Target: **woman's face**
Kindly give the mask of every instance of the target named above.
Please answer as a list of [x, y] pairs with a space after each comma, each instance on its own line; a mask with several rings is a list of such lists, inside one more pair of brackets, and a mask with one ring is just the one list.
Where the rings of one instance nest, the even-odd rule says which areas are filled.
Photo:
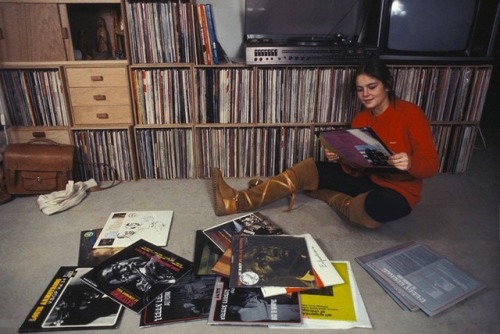
[[367, 109], [371, 109], [374, 114], [378, 115], [382, 113], [386, 110], [389, 105], [388, 91], [380, 80], [365, 74], [361, 74], [356, 77], [356, 86], [357, 96]]

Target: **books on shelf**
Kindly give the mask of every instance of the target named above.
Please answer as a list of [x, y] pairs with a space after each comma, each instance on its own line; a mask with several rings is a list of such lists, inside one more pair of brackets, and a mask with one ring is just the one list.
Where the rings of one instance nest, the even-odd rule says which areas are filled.
[[123, 312], [123, 307], [104, 294], [97, 291], [81, 281], [80, 277], [91, 269], [89, 268], [79, 268], [75, 266], [64, 266], [59, 268], [34, 306], [20, 327], [18, 332], [32, 332], [62, 330], [83, 330], [113, 328], [117, 327], [120, 317]]
[[298, 292], [288, 295], [283, 295], [265, 298], [259, 288], [230, 288], [229, 279], [218, 276], [216, 282], [208, 322], [211, 325], [258, 325], [262, 326], [275, 325], [289, 325], [302, 323], [301, 311]]
[[173, 215], [173, 211], [167, 210], [161, 211], [130, 211], [112, 212], [105, 224], [94, 245], [94, 248], [126, 247], [139, 240], [143, 239], [158, 246], [166, 246], [171, 226]]
[[421, 310], [429, 316], [433, 316], [445, 310], [485, 288], [484, 284], [474, 278], [448, 259], [423, 244], [413, 242], [356, 258], [357, 262], [384, 288], [395, 301], [411, 310]]
[[82, 276], [82, 280], [97, 290], [107, 295], [117, 302], [134, 311], [139, 312], [150, 303], [161, 293], [165, 291], [185, 275], [192, 271], [193, 266], [191, 262], [163, 248], [141, 239], [104, 261]]
[[140, 320], [140, 328], [145, 327], [168, 324], [172, 323], [207, 319], [209, 314], [216, 279], [216, 275], [207, 275], [199, 276], [191, 272], [178, 280], [169, 290], [163, 292], [155, 298], [155, 300], [142, 310]]

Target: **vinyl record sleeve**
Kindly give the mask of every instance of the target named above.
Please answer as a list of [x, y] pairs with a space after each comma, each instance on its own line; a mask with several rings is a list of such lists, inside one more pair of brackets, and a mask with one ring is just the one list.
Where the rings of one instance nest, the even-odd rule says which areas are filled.
[[356, 168], [372, 171], [379, 171], [397, 173], [404, 173], [404, 172], [387, 163], [388, 158], [393, 154], [378, 136], [372, 128], [368, 127], [359, 128], [339, 129], [316, 132], [321, 143], [329, 150], [337, 153], [340, 157], [340, 161]]
[[317, 286], [307, 244], [305, 237], [301, 236], [279, 235], [275, 236], [263, 235], [240, 235], [233, 238], [232, 247], [232, 256], [230, 278], [230, 287], [267, 287], [265, 286], [296, 288], [300, 289], [313, 288]]
[[86, 330], [95, 329], [116, 328], [123, 311], [123, 307], [110, 298], [94, 289], [81, 281], [80, 277], [84, 274], [88, 272], [91, 268], [79, 268], [75, 266], [64, 266], [59, 268], [34, 306], [19, 329], [19, 332], [31, 332], [65, 330]]
[[297, 325], [302, 323], [300, 300], [299, 294], [295, 293], [264, 298], [259, 288], [230, 288], [228, 279], [219, 276], [215, 286], [208, 324], [217, 325]]
[[145, 327], [154, 326], [172, 323], [207, 319], [209, 314], [212, 297], [217, 276], [215, 275], [196, 275], [192, 272], [182, 278], [169, 289], [161, 294], [141, 312], [140, 327]]
[[174, 283], [193, 270], [193, 263], [163, 248], [141, 239], [98, 265], [82, 277], [83, 281], [135, 312], [139, 312], [150, 303], [161, 293], [170, 288]]

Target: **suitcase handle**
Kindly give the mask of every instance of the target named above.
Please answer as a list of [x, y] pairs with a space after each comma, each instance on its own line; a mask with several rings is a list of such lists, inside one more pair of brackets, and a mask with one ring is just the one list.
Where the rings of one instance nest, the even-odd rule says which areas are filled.
[[53, 145], [60, 145], [60, 144], [50, 139], [44, 138], [34, 138], [30, 140], [29, 140], [28, 144], [41, 143], [43, 143]]

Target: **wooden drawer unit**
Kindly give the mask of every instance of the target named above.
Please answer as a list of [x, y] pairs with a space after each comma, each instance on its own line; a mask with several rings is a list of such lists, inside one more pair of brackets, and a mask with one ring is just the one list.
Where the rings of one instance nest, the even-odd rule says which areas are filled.
[[49, 139], [61, 144], [72, 144], [70, 133], [68, 128], [41, 127], [12, 127], [8, 129], [9, 138], [11, 143], [26, 143], [33, 139]]
[[95, 125], [118, 124], [132, 124], [132, 113], [126, 67], [90, 67], [88, 68], [66, 68], [66, 73], [69, 91], [73, 114], [73, 120], [75, 125]]

